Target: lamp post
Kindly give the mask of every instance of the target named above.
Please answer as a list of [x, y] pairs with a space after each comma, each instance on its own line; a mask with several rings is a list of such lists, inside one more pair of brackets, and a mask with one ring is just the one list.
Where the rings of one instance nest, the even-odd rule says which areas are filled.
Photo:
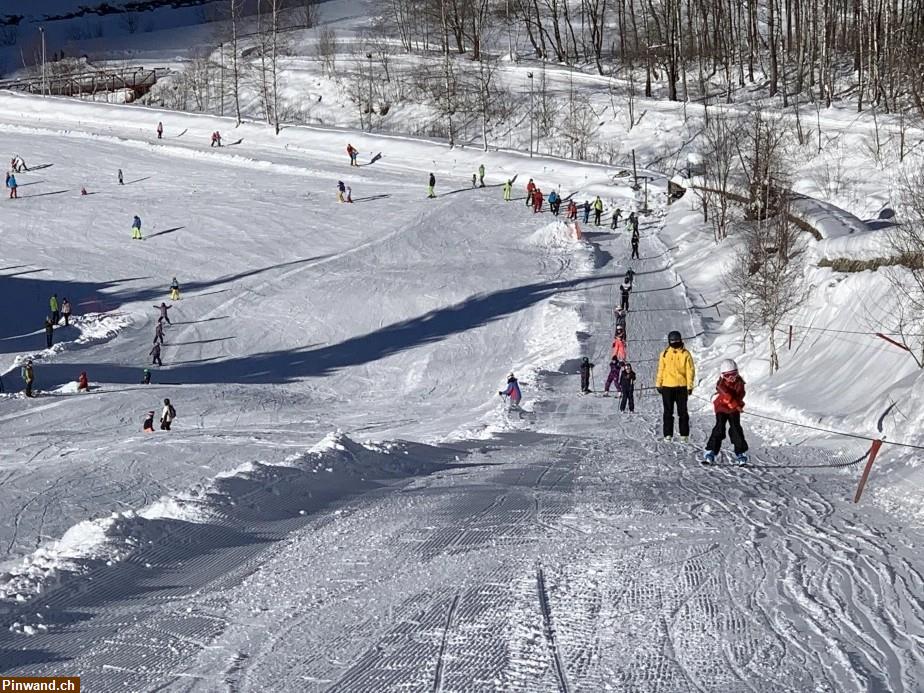
[[46, 50], [45, 31], [43, 27], [38, 27], [41, 35], [42, 57], [42, 95], [45, 96], [47, 92], [46, 81]]
[[530, 122], [529, 154], [531, 159], [533, 155], [532, 145], [533, 143], [533, 81], [534, 77], [533, 72], [528, 72], [527, 75], [530, 81], [530, 108], [529, 110]]

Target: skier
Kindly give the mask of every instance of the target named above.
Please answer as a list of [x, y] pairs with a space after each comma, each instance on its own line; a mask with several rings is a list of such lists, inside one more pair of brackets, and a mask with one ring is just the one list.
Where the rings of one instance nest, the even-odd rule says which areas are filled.
[[530, 178], [526, 186], [526, 206], [529, 207], [533, 205], [533, 195], [537, 187], [532, 178]]
[[638, 226], [638, 220], [634, 210], [632, 211], [627, 219], [627, 227], [634, 232], [637, 232]]
[[544, 198], [542, 191], [537, 187], [533, 194], [533, 210], [535, 214], [541, 212]]
[[170, 287], [170, 298], [175, 301], [180, 299], [180, 287], [178, 283], [177, 279], [174, 275]]
[[485, 175], [485, 167], [483, 163], [479, 167], [478, 171], [479, 179], [479, 187], [483, 188], [485, 185], [484, 179]]
[[629, 311], [629, 298], [632, 288], [632, 283], [629, 279], [624, 279], [623, 283], [620, 285], [621, 303], [620, 307], [625, 311]]
[[352, 196], [352, 188], [349, 186], [347, 186], [346, 191], [346, 202], [349, 203], [353, 203]]
[[167, 306], [164, 301], [158, 306], [153, 306], [160, 311], [160, 318], [168, 324], [172, 324], [167, 313], [168, 310], [174, 306]]
[[17, 190], [18, 185], [14, 174], [11, 173], [8, 178], [7, 184], [10, 190], [10, 199], [18, 199], [18, 195]]
[[49, 300], [49, 304], [51, 315], [51, 320], [53, 324], [57, 325], [60, 319], [59, 306], [57, 295], [56, 293], [53, 293]]
[[593, 204], [594, 216], [594, 222], [595, 226], [600, 226], [602, 213], [604, 208], [604, 206], [600, 197], [596, 196]]
[[589, 362], [589, 358], [584, 356], [580, 367], [581, 383], [581, 392], [586, 394], [591, 392], [590, 385], [591, 374], [594, 367], [593, 363]]
[[87, 196], [88, 194], [88, 193], [85, 187], [81, 187], [81, 188], [80, 192], [81, 196]]
[[632, 231], [631, 243], [632, 251], [631, 255], [631, 259], [640, 259], [639, 252], [639, 244], [640, 240], [639, 235], [637, 229]]
[[154, 421], [155, 411], [149, 410], [143, 422], [143, 432], [148, 433], [154, 433]]
[[627, 347], [624, 335], [617, 333], [613, 340], [612, 347], [611, 358], [615, 358], [621, 363], [627, 361]]
[[164, 343], [164, 339], [163, 318], [159, 318], [155, 328], [155, 334], [153, 343], [155, 344], [159, 342], [162, 346]]
[[159, 343], [155, 342], [149, 354], [152, 358], [152, 365], [163, 366], [161, 359], [161, 346]]
[[219, 131], [212, 132], [210, 148], [216, 146], [221, 147], [221, 136]]
[[163, 127], [162, 122], [159, 121], [157, 125], [156, 131], [157, 133], [157, 139], [162, 139], [163, 131]]
[[46, 337], [46, 347], [50, 349], [53, 345], [53, 334], [54, 326], [50, 318], [46, 318], [44, 326]]
[[614, 310], [615, 329], [618, 331], [620, 328], [624, 331], [626, 327], [626, 311], [620, 307], [615, 309]]
[[132, 239], [143, 240], [141, 233], [141, 221], [139, 216], [135, 215], [133, 219], [132, 226]]
[[614, 211], [612, 215], [611, 224], [611, 229], [615, 231], [617, 228], [618, 222], [622, 215], [621, 209], [617, 207]]
[[553, 191], [549, 194], [548, 199], [550, 210], [553, 214], [553, 215], [557, 216], [560, 205], [560, 198], [557, 192], [553, 188]]
[[339, 204], [345, 202], [345, 185], [342, 181], [338, 181], [337, 186], [337, 200]]
[[349, 142], [346, 149], [348, 155], [350, 159], [350, 166], [358, 166], [357, 160], [358, 152]]
[[6, 174], [5, 183], [5, 187], [10, 188], [9, 184], [11, 176], [11, 172], [7, 172]]
[[610, 369], [605, 384], [604, 393], [608, 395], [611, 385], [614, 385], [617, 392], [619, 392], [620, 386], [620, 373], [622, 366], [622, 362], [615, 356], [611, 356]]
[[634, 389], [636, 378], [636, 374], [629, 363], [624, 363], [619, 383], [619, 389], [622, 395], [619, 407], [620, 411], [625, 411], [627, 405], [630, 413], [634, 413]]
[[82, 371], [79, 376], [77, 382], [78, 386], [77, 389], [78, 392], [85, 391], [89, 391], [88, 378], [86, 371]]
[[428, 198], [436, 198], [435, 189], [436, 180], [434, 175], [432, 172], [429, 174], [428, 191]]
[[124, 181], [122, 169], [118, 169], [118, 184], [120, 185], [124, 185]]
[[514, 374], [510, 373], [507, 379], [507, 386], [505, 390], [499, 391], [498, 395], [509, 397], [510, 404], [510, 408], [518, 408], [522, 397], [521, 391], [517, 380]]
[[512, 188], [512, 181], [508, 179], [503, 186], [503, 198], [505, 202], [509, 202], [511, 200]]
[[[150, 384], [151, 380], [151, 374], [149, 369], [145, 368], [143, 371], [143, 375], [141, 383], [146, 385]], [[152, 418], [153, 416], [153, 412], [151, 412]]]
[[478, 186], [477, 185], [477, 174], [473, 172], [472, 177], [472, 187], [473, 189]]
[[69, 319], [72, 311], [70, 303], [66, 297], [62, 299], [61, 308], [61, 316], [63, 317], [65, 326], [69, 326]]
[[680, 332], [672, 330], [668, 335], [668, 345], [660, 355], [656, 379], [656, 388], [662, 397], [663, 409], [663, 434], [665, 442], [673, 441], [674, 408], [676, 407], [681, 442], [687, 442], [689, 434], [689, 418], [687, 406], [688, 396], [693, 392], [695, 373], [695, 369], [691, 354], [684, 346]]
[[570, 220], [575, 221], [577, 217], [577, 204], [573, 199], [569, 201], [567, 209], [567, 218]]
[[164, 398], [164, 405], [160, 421], [160, 429], [169, 431], [171, 428], [171, 423], [176, 417], [176, 410], [170, 402], [169, 398]]
[[25, 384], [25, 396], [30, 398], [34, 396], [33, 393], [34, 373], [32, 360], [28, 359], [21, 370], [21, 376]]
[[590, 201], [585, 200], [583, 206], [583, 222], [585, 225], [588, 224], [591, 207]]
[[739, 374], [737, 364], [732, 359], [724, 359], [720, 366], [720, 376], [716, 385], [716, 396], [713, 403], [716, 421], [703, 454], [703, 464], [714, 464], [726, 434], [726, 424], [736, 457], [738, 465], [746, 465], [748, 461], [748, 447], [740, 422], [740, 417], [744, 407], [745, 383]]
[[634, 281], [634, 271], [630, 268], [628, 268], [624, 276], [624, 281], [628, 283], [631, 289]]

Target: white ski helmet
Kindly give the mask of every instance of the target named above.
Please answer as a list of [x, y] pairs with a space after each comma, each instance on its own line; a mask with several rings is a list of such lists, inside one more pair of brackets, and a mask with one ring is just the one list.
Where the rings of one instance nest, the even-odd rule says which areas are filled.
[[738, 372], [738, 367], [735, 361], [731, 359], [726, 359], [721, 362], [720, 369], [720, 373], [724, 375]]

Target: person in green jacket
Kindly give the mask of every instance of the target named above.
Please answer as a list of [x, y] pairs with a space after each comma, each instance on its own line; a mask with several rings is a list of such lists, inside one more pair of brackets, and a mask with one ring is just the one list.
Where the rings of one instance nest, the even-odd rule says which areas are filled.
[[509, 202], [511, 200], [512, 188], [512, 180], [507, 180], [503, 187], [503, 198], [505, 202]]
[[50, 319], [53, 324], [57, 325], [60, 319], [59, 305], [58, 300], [56, 293], [50, 297], [49, 302], [50, 312], [51, 314]]
[[484, 176], [485, 178], [485, 167], [482, 163], [479, 167], [478, 171], [480, 184], [479, 187], [485, 187]]

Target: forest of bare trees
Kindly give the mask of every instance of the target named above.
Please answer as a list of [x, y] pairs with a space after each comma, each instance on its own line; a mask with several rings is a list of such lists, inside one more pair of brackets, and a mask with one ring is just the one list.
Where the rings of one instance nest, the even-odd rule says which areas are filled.
[[623, 69], [644, 71], [645, 96], [655, 95], [656, 88], [671, 100], [722, 98], [731, 102], [737, 89], [749, 89], [760, 95], [780, 98], [784, 107], [792, 101], [818, 100], [829, 106], [834, 99], [850, 99], [860, 110], [871, 104], [891, 113], [912, 107], [924, 116], [924, 0], [579, 0], [388, 0], [381, 19], [407, 51], [442, 49], [479, 59], [485, 49], [485, 30], [490, 27], [499, 34], [491, 44], [492, 51], [516, 52], [513, 46], [528, 46], [533, 58], [578, 66], [591, 66], [601, 74], [616, 74]]

